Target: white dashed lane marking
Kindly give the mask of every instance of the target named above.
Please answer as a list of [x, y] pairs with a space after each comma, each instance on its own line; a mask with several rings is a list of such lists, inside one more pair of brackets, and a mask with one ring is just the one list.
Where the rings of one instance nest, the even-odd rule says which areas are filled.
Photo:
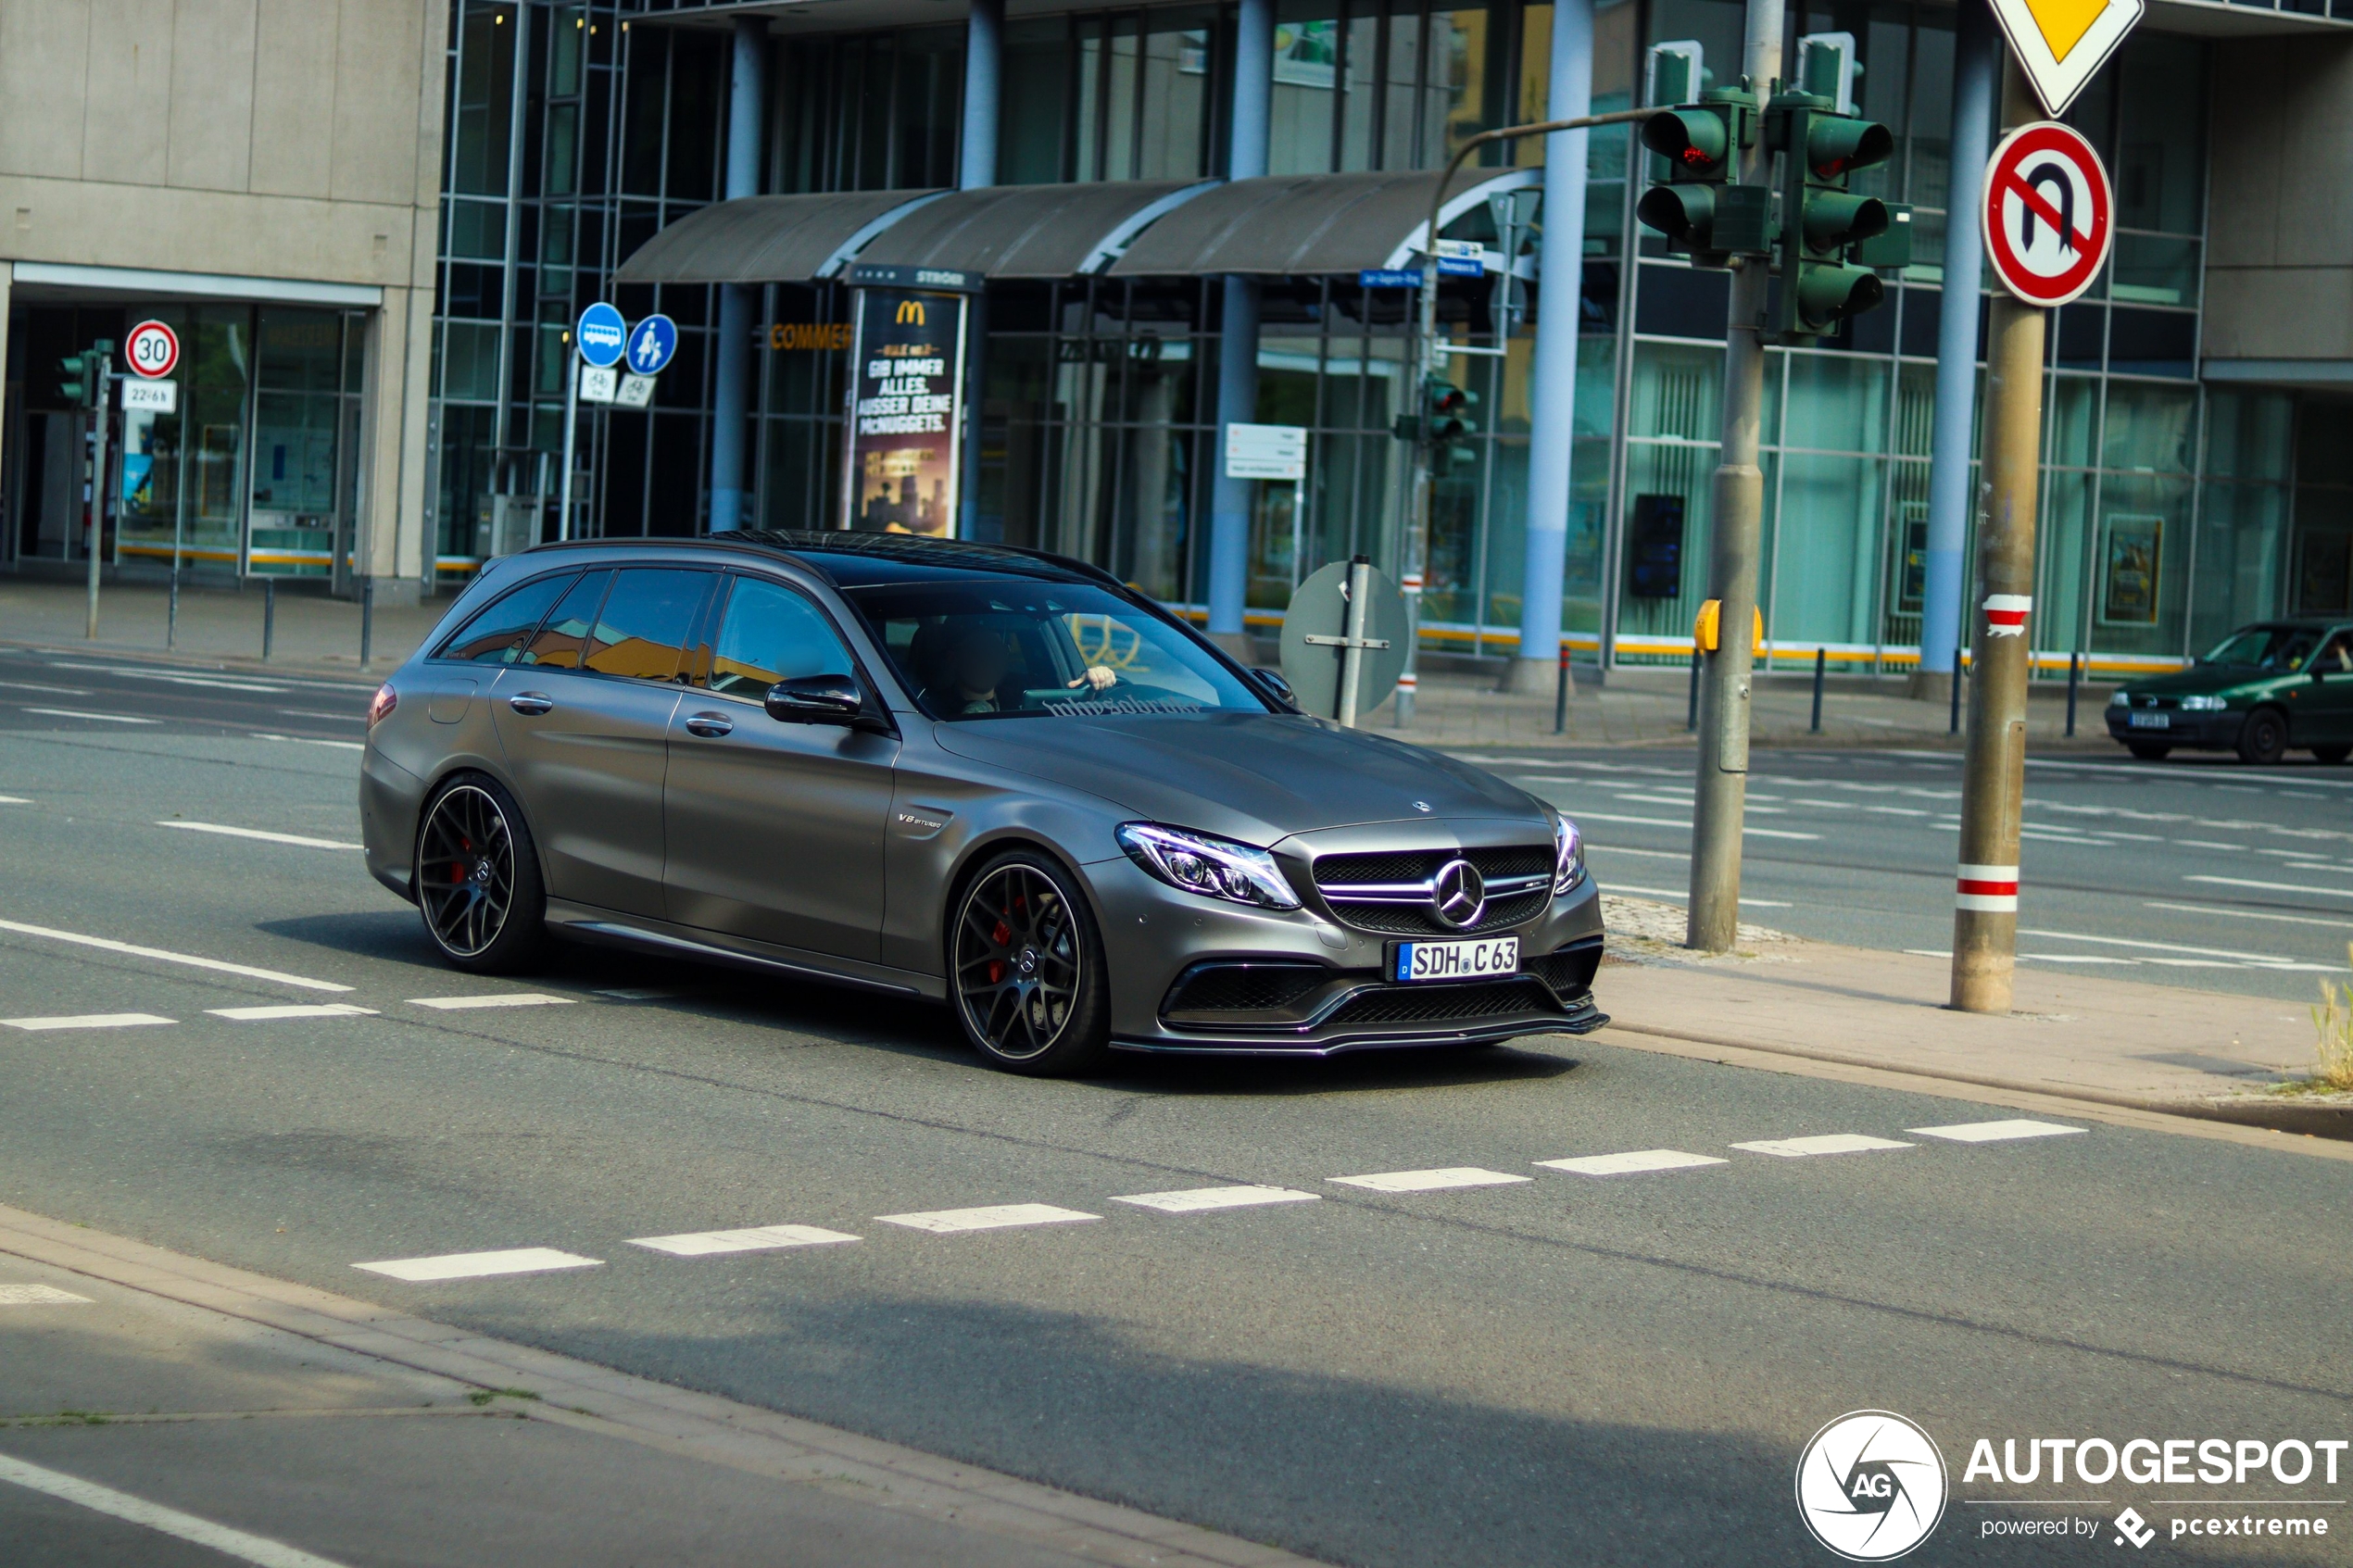
[[337, 993], [352, 991], [351, 986], [256, 967], [16, 922], [0, 920], [0, 931], [96, 948], [102, 950], [268, 981], [305, 989]]
[[1232, 1185], [1114, 1197], [1111, 1200], [1175, 1213], [1320, 1200], [1317, 1194], [1264, 1185]]
[[771, 1226], [633, 1238], [627, 1244], [680, 1257], [693, 1257], [856, 1242], [860, 1236], [807, 1225], [785, 1224]]
[[27, 706], [22, 710], [30, 714], [86, 721], [109, 722], [138, 725], [157, 725], [163, 721], [157, 719]]
[[30, 798], [11, 796], [0, 796], [0, 805], [33, 804]]
[[547, 1248], [527, 1248], [446, 1255], [359, 1263], [352, 1267], [411, 1283], [422, 1283], [566, 1270], [601, 1266], [603, 1261]]
[[1039, 1203], [1029, 1203], [876, 1216], [878, 1222], [939, 1234], [951, 1234], [1036, 1225], [1073, 1223], [1100, 1220], [1101, 1216]]
[[1529, 1182], [1534, 1178], [1478, 1168], [1441, 1168], [1426, 1170], [1405, 1171], [1329, 1178], [1333, 1182], [1378, 1191], [1396, 1193], [1442, 1190]]
[[571, 1005], [574, 999], [540, 993], [511, 993], [482, 996], [464, 996], [408, 998], [410, 1005], [443, 1010], [459, 1010], [526, 1007], [548, 1005]]
[[290, 735], [280, 734], [257, 732], [251, 734], [251, 738], [282, 743], [300, 744], [358, 751], [366, 750], [363, 743]]
[[1730, 1162], [1720, 1158], [1693, 1154], [1673, 1149], [1663, 1148], [1535, 1161], [1540, 1166], [1589, 1176], [1608, 1176], [1723, 1165]]
[[1915, 1145], [1861, 1135], [1835, 1134], [1792, 1138], [1735, 1143], [1732, 1148], [1784, 1158], [1793, 1158], [1909, 1148]]
[[243, 1007], [205, 1010], [208, 1014], [237, 1022], [258, 1022], [314, 1018], [376, 1016], [376, 1010], [339, 1003], [335, 1004], [298, 1004]]
[[90, 1298], [42, 1284], [13, 1284], [0, 1283], [0, 1307], [94, 1304]]
[[301, 847], [335, 850], [358, 851], [363, 848], [362, 845], [316, 837], [206, 822], [176, 820], [157, 822], [157, 826]]
[[101, 1029], [170, 1024], [178, 1022], [170, 1018], [145, 1013], [127, 1012], [96, 1014], [22, 1018], [0, 1020], [0, 1024], [29, 1032]]
[[2024, 1119], [2011, 1119], [1981, 1123], [1910, 1128], [1911, 1133], [1957, 1142], [1980, 1143], [2045, 1137], [2085, 1133], [2085, 1128]]

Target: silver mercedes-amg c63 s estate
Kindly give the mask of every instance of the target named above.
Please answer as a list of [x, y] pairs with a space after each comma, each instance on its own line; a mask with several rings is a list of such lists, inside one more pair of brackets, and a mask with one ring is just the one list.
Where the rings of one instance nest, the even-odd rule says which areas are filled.
[[944, 1001], [990, 1063], [1030, 1074], [1086, 1071], [1110, 1049], [1308, 1056], [1371, 1047], [1463, 1045], [1603, 1024], [1591, 993], [1603, 946], [1601, 911], [1575, 825], [1529, 795], [1465, 762], [1299, 713], [1279, 676], [1241, 668], [1176, 617], [1097, 569], [1038, 552], [888, 534], [743, 533], [701, 539], [582, 542], [539, 547], [493, 564], [374, 698], [360, 786], [368, 865], [379, 881], [418, 905], [431, 940], [452, 966], [485, 973], [523, 970], [558, 936]]

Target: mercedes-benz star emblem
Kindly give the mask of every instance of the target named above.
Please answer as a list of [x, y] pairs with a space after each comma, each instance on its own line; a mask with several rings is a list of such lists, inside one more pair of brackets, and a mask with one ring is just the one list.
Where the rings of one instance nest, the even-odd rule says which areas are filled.
[[1472, 864], [1457, 858], [1441, 869], [1432, 885], [1431, 900], [1439, 919], [1460, 929], [1475, 924], [1483, 911], [1487, 894], [1481, 873]]

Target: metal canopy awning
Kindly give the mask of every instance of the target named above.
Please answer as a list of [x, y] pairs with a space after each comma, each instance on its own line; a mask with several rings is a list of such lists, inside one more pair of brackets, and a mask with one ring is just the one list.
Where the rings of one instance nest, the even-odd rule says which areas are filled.
[[[1214, 188], [1147, 228], [1109, 271], [1115, 276], [1184, 276], [1226, 273], [1310, 276], [1416, 265], [1438, 171], [1276, 176], [1234, 182]], [[1441, 210], [1441, 228], [1480, 204], [1491, 194], [1541, 182], [1541, 169], [1471, 169], [1458, 171]]]
[[721, 203], [700, 209], [665, 227], [624, 261], [614, 277], [619, 283], [729, 283], [802, 282], [833, 276], [879, 233], [948, 194], [936, 189], [751, 196]]
[[1113, 182], [1047, 185], [999, 186], [956, 192], [925, 206], [879, 235], [856, 258], [864, 265], [946, 268], [981, 273], [993, 280], [1057, 280], [1101, 271], [1117, 259], [1138, 234], [1216, 189], [1215, 182], [1188, 180]]

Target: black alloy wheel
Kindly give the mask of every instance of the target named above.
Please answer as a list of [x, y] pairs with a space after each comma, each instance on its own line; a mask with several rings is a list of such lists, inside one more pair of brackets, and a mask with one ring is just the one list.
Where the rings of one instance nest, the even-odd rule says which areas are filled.
[[2284, 717], [2273, 709], [2259, 709], [2249, 715], [2241, 732], [2237, 746], [2238, 756], [2247, 763], [2265, 766], [2275, 765], [2283, 760], [2288, 746], [2288, 729]]
[[1107, 1002], [1101, 944], [1084, 897], [1072, 890], [1068, 873], [1038, 853], [1014, 850], [989, 862], [971, 882], [959, 902], [949, 944], [957, 1013], [965, 1035], [993, 1065], [1024, 1074], [1062, 1076], [1099, 1066], [1107, 1051]]
[[422, 815], [415, 860], [414, 887], [427, 932], [445, 959], [457, 968], [482, 973], [510, 972], [539, 957], [545, 939], [545, 897], [535, 847], [514, 799], [494, 781], [478, 774], [459, 774], [435, 794]]
[[2125, 743], [2131, 755], [2139, 759], [2154, 761], [2165, 759], [2172, 749], [2170, 744], [2158, 741], [2140, 740], [2130, 740]]

